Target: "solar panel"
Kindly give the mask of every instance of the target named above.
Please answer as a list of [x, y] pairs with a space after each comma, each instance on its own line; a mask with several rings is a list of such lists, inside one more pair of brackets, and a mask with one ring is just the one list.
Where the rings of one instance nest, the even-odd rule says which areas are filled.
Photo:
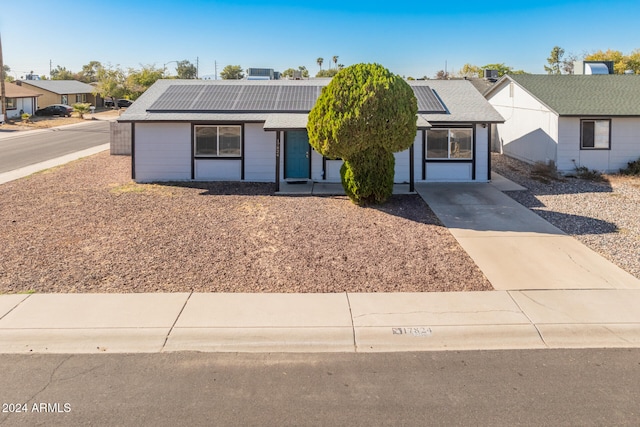
[[[322, 86], [290, 85], [281, 85], [225, 84], [199, 85], [172, 85], [149, 107], [148, 111], [153, 112], [290, 112], [309, 112], [315, 104], [322, 90]], [[423, 113], [446, 113], [446, 109], [431, 88], [427, 86], [412, 86], [418, 102], [418, 112]]]
[[167, 89], [154, 103], [152, 106], [154, 110], [184, 110], [189, 109], [194, 100], [205, 86], [203, 85], [170, 85]]
[[283, 85], [262, 85], [226, 84], [224, 85], [172, 85], [149, 107], [148, 111], [158, 112], [163, 111], [167, 112], [220, 111], [249, 112], [307, 112], [311, 110], [320, 94], [321, 86]]
[[426, 86], [412, 86], [418, 102], [418, 113], [446, 113], [446, 109], [440, 101], [438, 97], [430, 87]]
[[232, 85], [234, 86], [203, 86], [201, 91], [190, 107], [189, 111], [199, 111], [212, 110], [217, 111], [232, 110], [238, 94], [238, 90], [242, 90], [242, 86]]

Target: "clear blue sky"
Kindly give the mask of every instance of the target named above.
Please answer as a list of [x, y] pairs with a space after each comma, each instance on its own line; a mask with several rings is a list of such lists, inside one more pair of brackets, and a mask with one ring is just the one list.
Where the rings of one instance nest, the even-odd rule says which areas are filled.
[[[500, 63], [532, 73], [541, 73], [552, 48], [557, 45], [577, 55], [596, 50], [616, 49], [626, 54], [640, 47], [640, 2], [636, 0], [587, 1], [583, 0], [485, 1], [434, 2], [319, 0], [314, 2], [279, 0], [210, 1], [182, 0], [99, 0], [59, 2], [50, 0], [31, 0], [1, 9], [0, 26], [5, 62], [18, 77], [32, 70], [39, 74], [49, 74], [49, 61], [75, 72], [92, 60], [125, 68], [154, 64], [161, 68], [167, 62], [186, 59], [194, 63], [198, 57], [200, 75], [213, 74], [216, 61], [219, 71], [228, 64], [279, 70], [305, 65], [314, 76], [318, 69], [316, 58], [323, 57], [326, 69], [334, 55], [339, 55], [339, 63], [346, 65], [362, 62], [378, 62], [397, 74], [416, 77], [433, 77], [438, 70], [458, 71], [466, 62], [481, 66], [490, 63]], [[175, 63], [166, 66], [174, 73]]]

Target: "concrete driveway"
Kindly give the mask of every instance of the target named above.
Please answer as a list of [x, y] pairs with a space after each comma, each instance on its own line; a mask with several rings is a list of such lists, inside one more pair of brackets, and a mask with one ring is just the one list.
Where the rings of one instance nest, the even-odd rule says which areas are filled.
[[629, 274], [501, 192], [496, 185], [472, 183], [433, 183], [416, 185], [416, 190], [432, 209], [486, 276], [496, 290], [585, 289], [640, 289], [640, 280]]

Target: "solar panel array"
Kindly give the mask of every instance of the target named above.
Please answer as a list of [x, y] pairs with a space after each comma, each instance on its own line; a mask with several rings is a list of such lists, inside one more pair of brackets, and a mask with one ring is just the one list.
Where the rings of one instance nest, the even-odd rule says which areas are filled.
[[[206, 85], [172, 85], [151, 105], [147, 111], [152, 112], [310, 112], [321, 92], [321, 86], [289, 85], [240, 85]], [[418, 101], [418, 112], [423, 113], [445, 113], [446, 109], [431, 89], [427, 86], [412, 86]]]
[[224, 112], [228, 111], [239, 112], [307, 112], [311, 110], [320, 94], [321, 86], [253, 85], [172, 85], [149, 107], [148, 112], [170, 112], [189, 111]]
[[418, 102], [418, 111], [421, 113], [446, 113], [446, 109], [440, 101], [439, 99], [431, 88], [427, 86], [412, 86]]

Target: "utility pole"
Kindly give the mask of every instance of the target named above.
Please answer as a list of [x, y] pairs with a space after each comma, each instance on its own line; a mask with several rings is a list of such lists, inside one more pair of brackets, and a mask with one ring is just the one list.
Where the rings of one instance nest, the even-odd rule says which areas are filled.
[[1, 79], [0, 84], [0, 99], [2, 107], [1, 108], [1, 112], [2, 116], [0, 122], [3, 122], [6, 118], [6, 98], [4, 68], [3, 56], [2, 51], [1, 34], [0, 37], [0, 75]]
[[53, 77], [52, 76], [52, 61], [50, 58], [50, 69], [49, 78]]
[[197, 57], [196, 60], [196, 79], [198, 79], [199, 73], [199, 57]]
[[218, 79], [217, 74], [217, 61], [214, 61], [215, 78], [216, 81]]

